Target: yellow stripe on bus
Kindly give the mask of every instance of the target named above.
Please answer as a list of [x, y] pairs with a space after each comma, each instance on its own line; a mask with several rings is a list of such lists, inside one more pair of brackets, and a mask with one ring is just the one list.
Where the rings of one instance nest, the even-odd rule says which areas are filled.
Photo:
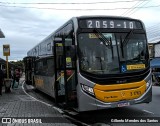
[[104, 91], [108, 91], [119, 90], [125, 89], [129, 89], [133, 88], [131, 89], [139, 87], [147, 83], [143, 80], [143, 81], [131, 83], [119, 84], [106, 85], [102, 85], [96, 84], [94, 87], [94, 89], [96, 89]]
[[[124, 100], [129, 100], [138, 98], [142, 95], [143, 95], [146, 89], [146, 85], [145, 81], [141, 81], [140, 83], [136, 82], [135, 84], [133, 83], [124, 84], [108, 85], [100, 85], [102, 86], [96, 85], [94, 88], [95, 97], [99, 100], [105, 102], [114, 102]], [[108, 86], [108, 90], [107, 88]]]
[[44, 84], [43, 79], [37, 78], [35, 78], [35, 83], [37, 86], [42, 87]]

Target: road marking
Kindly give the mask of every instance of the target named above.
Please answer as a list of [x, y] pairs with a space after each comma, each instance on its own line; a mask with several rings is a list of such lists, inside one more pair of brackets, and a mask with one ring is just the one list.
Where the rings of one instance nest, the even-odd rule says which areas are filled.
[[59, 112], [59, 113], [63, 114], [64, 113], [61, 109], [56, 107], [52, 105], [37, 99], [34, 97], [30, 95], [25, 91], [24, 86], [24, 81], [22, 84], [22, 88], [25, 94], [36, 101], [41, 102], [41, 103], [53, 108]]
[[40, 102], [50, 107], [51, 107], [56, 110], [65, 117], [73, 120], [74, 121], [79, 123], [85, 126], [91, 126], [87, 124], [75, 119], [71, 117], [66, 115], [62, 110], [62, 109], [56, 107], [52, 105], [37, 99], [34, 97], [30, 95], [25, 91], [24, 86], [25, 80], [22, 84], [22, 88], [25, 94], [36, 101]]
[[142, 110], [145, 112], [152, 114], [154, 114], [154, 113], [147, 110]]

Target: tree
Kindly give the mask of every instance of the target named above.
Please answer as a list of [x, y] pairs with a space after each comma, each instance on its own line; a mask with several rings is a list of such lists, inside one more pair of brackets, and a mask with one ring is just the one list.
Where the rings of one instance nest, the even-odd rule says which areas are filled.
[[23, 69], [23, 60], [19, 60], [19, 61], [14, 62], [16, 61], [10, 61], [10, 63], [14, 65], [16, 69], [17, 68]]

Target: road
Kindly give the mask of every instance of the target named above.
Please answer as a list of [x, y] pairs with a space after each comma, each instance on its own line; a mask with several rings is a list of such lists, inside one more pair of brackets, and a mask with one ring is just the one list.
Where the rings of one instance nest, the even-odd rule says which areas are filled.
[[[154, 126], [157, 125], [157, 126], [160, 125], [160, 120], [159, 118], [159, 123], [127, 123], [121, 122], [123, 123], [117, 123], [116, 120], [122, 119], [131, 119], [131, 122], [134, 118], [138, 119], [139, 122], [140, 120], [140, 118], [147, 117], [143, 119], [147, 120], [148, 117], [153, 117], [153, 119], [157, 119], [155, 118], [158, 117], [160, 118], [160, 111], [159, 107], [160, 103], [160, 86], [153, 86], [152, 91], [153, 95], [152, 98], [152, 102], [148, 104], [139, 104], [126, 107], [118, 108], [113, 108], [105, 110], [95, 111], [79, 113], [75, 115], [70, 115], [70, 117], [80, 121], [81, 122], [82, 122], [89, 125], [102, 126], [108, 125], [112, 126], [116, 126], [123, 125], [121, 126], [128, 125], [134, 126], [140, 125], [140, 126], [144, 125], [145, 126], [149, 126], [153, 124]], [[49, 96], [48, 96], [41, 92], [33, 89], [29, 89], [25, 88], [28, 94], [48, 104], [50, 104], [55, 105], [54, 100], [54, 99]], [[111, 122], [111, 119], [115, 119], [114, 122]], [[121, 120], [123, 121], [125, 120]], [[137, 117], [139, 118], [136, 118]]]
[[158, 115], [156, 116], [160, 117], [160, 86], [152, 86], [152, 102], [148, 104], [142, 104], [133, 106], [133, 108], [136, 108], [142, 110], [146, 110], [152, 113], [154, 113], [154, 115]]

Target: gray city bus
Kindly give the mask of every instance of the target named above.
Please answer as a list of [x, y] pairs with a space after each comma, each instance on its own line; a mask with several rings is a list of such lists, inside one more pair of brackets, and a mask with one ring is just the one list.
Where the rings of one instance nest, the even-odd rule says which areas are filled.
[[64, 108], [71, 108], [78, 111], [78, 112], [103, 109], [116, 107], [120, 107], [143, 103], [149, 103], [152, 99], [152, 90], [151, 77], [150, 64], [146, 31], [143, 22], [139, 20], [125, 17], [111, 16], [81, 16], [72, 18], [59, 28], [34, 47], [27, 52], [27, 57], [37, 57], [34, 61], [34, 72], [32, 79], [35, 87], [45, 93], [55, 98], [55, 103], [66, 106]]

